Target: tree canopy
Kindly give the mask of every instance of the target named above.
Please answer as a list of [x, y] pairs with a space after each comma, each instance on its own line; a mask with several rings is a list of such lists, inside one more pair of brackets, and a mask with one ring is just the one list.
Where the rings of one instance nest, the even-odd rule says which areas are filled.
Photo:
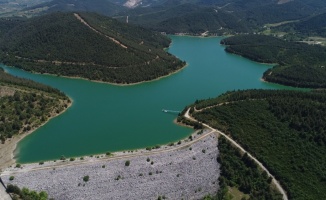
[[[286, 191], [290, 199], [326, 199], [326, 173], [326, 157], [324, 156], [326, 153], [326, 107], [324, 102], [326, 101], [326, 92], [322, 90], [307, 92], [280, 90], [244, 90], [246, 91], [228, 92], [216, 98], [198, 101], [192, 106], [197, 109], [192, 109], [192, 116], [201, 121], [228, 134], [265, 165], [281, 184]], [[196, 111], [204, 108], [208, 108], [200, 111]]]
[[298, 42], [291, 42], [269, 36], [259, 35], [243, 35], [227, 38], [221, 41], [221, 44], [227, 45], [225, 50], [230, 53], [234, 53], [258, 62], [279, 64], [273, 68], [266, 71], [262, 77], [267, 81], [297, 87], [320, 88], [326, 88], [326, 48], [318, 45], [310, 45]]

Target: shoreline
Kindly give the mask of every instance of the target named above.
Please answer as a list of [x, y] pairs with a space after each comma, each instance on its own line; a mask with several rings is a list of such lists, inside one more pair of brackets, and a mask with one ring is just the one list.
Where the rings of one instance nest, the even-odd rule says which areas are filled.
[[[142, 148], [125, 150], [121, 150], [114, 152], [110, 152], [110, 154], [102, 153], [86, 155], [77, 156], [73, 157], [66, 157], [65, 160], [58, 159], [56, 160], [49, 160], [39, 161], [43, 163], [41, 166], [39, 162], [24, 163], [20, 163], [22, 167], [18, 168], [14, 166], [9, 166], [2, 170], [0, 173], [1, 176], [7, 174], [2, 172], [9, 170], [10, 171], [22, 170], [23, 169], [28, 170], [32, 168], [32, 171], [36, 170], [40, 170], [47, 169], [50, 167], [63, 168], [69, 166], [82, 165], [86, 164], [90, 162], [96, 162], [105, 161], [126, 159], [131, 157], [146, 156], [160, 154], [163, 152], [168, 152], [173, 151], [178, 149], [182, 149], [202, 140], [215, 132], [209, 129], [205, 128], [201, 130], [194, 130], [190, 135], [194, 139], [189, 139], [189, 136], [178, 140], [181, 141], [180, 144], [176, 141], [160, 145], [158, 145], [159, 147], [152, 146], [152, 148], [148, 149], [144, 147]], [[76, 160], [71, 161], [70, 158], [74, 158]]]
[[21, 133], [17, 135], [14, 136], [6, 141], [5, 140], [5, 144], [0, 144], [0, 168], [0, 172], [12, 165], [16, 164], [16, 160], [15, 157], [14, 152], [17, 148], [17, 144], [23, 139], [34, 132], [35, 131], [46, 124], [52, 119], [62, 114], [68, 110], [72, 105], [73, 104], [73, 100], [69, 97], [70, 102], [67, 107], [62, 111], [50, 117], [43, 123], [40, 126], [36, 127], [25, 133]]
[[[72, 160], [67, 159], [41, 163], [24, 164], [19, 168], [12, 166], [1, 173], [1, 177], [5, 184], [12, 184], [38, 191], [47, 191], [50, 197], [57, 199], [105, 199], [109, 198], [118, 199], [129, 199], [131, 192], [136, 199], [157, 199], [157, 196], [162, 195], [166, 196], [170, 199], [187, 199], [192, 198], [201, 199], [208, 194], [214, 195], [219, 188], [217, 184], [219, 175], [219, 163], [215, 160], [219, 154], [217, 137], [212, 130], [206, 129], [202, 133], [198, 134], [194, 133], [192, 139], [188, 138], [177, 144], [161, 146], [152, 150], [140, 149], [138, 151], [118, 152], [111, 155], [101, 155], [89, 157], [76, 157]], [[90, 177], [88, 182], [82, 180], [86, 175]], [[10, 180], [10, 176], [15, 176], [14, 180]]]
[[[3, 64], [4, 66], [17, 69], [22, 70], [29, 73], [43, 75], [47, 75], [55, 77], [60, 77], [80, 80], [84, 80], [96, 83], [109, 84], [109, 85], [125, 87], [123, 86], [132, 86], [144, 83], [147, 83], [160, 80], [161, 79], [166, 78], [179, 72], [186, 68], [188, 65], [188, 63], [187, 63], [179, 69], [163, 76], [161, 76], [151, 80], [143, 81], [132, 83], [126, 84], [128, 83], [118, 83], [108, 82], [96, 80], [91, 80], [86, 78], [75, 76], [64, 76], [47, 73], [40, 73], [32, 71], [27, 71], [23, 69], [18, 68], [14, 66], [8, 66]], [[4, 69], [7, 74], [8, 72]]]

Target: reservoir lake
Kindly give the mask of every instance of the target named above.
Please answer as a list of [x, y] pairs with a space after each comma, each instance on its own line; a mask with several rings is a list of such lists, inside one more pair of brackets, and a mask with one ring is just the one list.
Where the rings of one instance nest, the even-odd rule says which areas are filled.
[[9, 74], [30, 79], [57, 88], [67, 94], [73, 101], [73, 105], [63, 114], [53, 119], [19, 142], [15, 151], [15, 157], [19, 163], [35, 162], [58, 159], [63, 155], [67, 157], [73, 157], [125, 150], [129, 150], [177, 141], [187, 136], [194, 131], [190, 128], [180, 126], [174, 123], [177, 113], [164, 113], [162, 109], [181, 111], [184, 107], [198, 99], [212, 98], [230, 90], [259, 88], [268, 89], [285, 89], [290, 87], [282, 86], [261, 81], [262, 73], [272, 66], [253, 62], [239, 56], [226, 53], [223, 46], [218, 43], [223, 38], [216, 37], [206, 38], [179, 36], [171, 36], [172, 43], [168, 51], [182, 60], [186, 61], [188, 65], [179, 72], [159, 80], [128, 86], [119, 86], [103, 83], [98, 83], [80, 79], [73, 79], [48, 75], [34, 74], [17, 69], [1, 65]]

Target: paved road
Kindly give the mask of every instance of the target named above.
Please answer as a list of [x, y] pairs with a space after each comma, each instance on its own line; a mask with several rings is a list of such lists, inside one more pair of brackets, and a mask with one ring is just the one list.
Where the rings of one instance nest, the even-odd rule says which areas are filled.
[[244, 149], [235, 141], [227, 135], [224, 133], [216, 129], [215, 129], [208, 125], [200, 122], [191, 116], [190, 115], [189, 113], [190, 107], [186, 112], [184, 116], [188, 119], [192, 121], [194, 121], [200, 123], [204, 126], [210, 129], [215, 131], [221, 135], [223, 136], [236, 147], [241, 151], [244, 153], [247, 153], [249, 157], [257, 163], [257, 165], [259, 165], [261, 169], [265, 171], [268, 175], [268, 176], [272, 177], [272, 181], [276, 187], [283, 196], [283, 200], [289, 200], [285, 191], [279, 183], [275, 178], [267, 169], [264, 165], [248, 152]]

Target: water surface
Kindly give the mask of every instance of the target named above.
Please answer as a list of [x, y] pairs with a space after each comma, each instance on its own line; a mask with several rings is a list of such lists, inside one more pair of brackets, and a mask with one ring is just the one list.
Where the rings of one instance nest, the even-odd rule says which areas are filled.
[[171, 36], [173, 42], [168, 51], [188, 63], [187, 67], [178, 73], [160, 80], [131, 86], [118, 86], [102, 83], [97, 83], [84, 80], [28, 73], [14, 68], [5, 67], [5, 70], [14, 75], [34, 80], [51, 86], [60, 89], [73, 99], [73, 105], [63, 114], [57, 117], [25, 138], [19, 143], [15, 153], [19, 163], [56, 159], [62, 155], [69, 157], [140, 148], [175, 141], [185, 137], [191, 133], [192, 129], [176, 125], [172, 122], [176, 118], [176, 114], [162, 112], [162, 109], [181, 110], [187, 105], [198, 99], [213, 97], [230, 90], [257, 88], [274, 89], [287, 88], [279, 85], [262, 82], [260, 79], [263, 73], [269, 66], [253, 62], [238, 56], [226, 53], [223, 46], [219, 45], [220, 38], [204, 38]]

